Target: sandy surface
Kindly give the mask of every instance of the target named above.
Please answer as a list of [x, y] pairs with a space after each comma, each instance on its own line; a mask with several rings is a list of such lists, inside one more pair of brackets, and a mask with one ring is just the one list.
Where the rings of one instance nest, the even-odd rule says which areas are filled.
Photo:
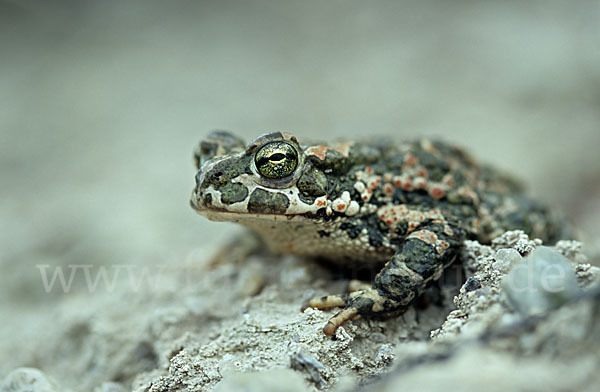
[[[241, 230], [229, 225], [204, 222], [187, 205], [194, 173], [190, 152], [201, 136], [211, 128], [231, 129], [248, 139], [265, 130], [290, 129], [301, 138], [365, 137], [377, 133], [398, 139], [433, 134], [467, 147], [478, 157], [520, 177], [536, 197], [565, 212], [571, 222], [581, 228], [586, 254], [597, 264], [600, 233], [600, 160], [595, 150], [600, 143], [600, 49], [600, 6], [597, 1], [564, 2], [375, 2], [312, 1], [281, 4], [274, 2], [118, 2], [66, 1], [56, 4], [39, 1], [7, 1], [0, 3], [0, 171], [2, 186], [0, 193], [0, 380], [19, 367], [37, 367], [64, 390], [131, 390], [155, 382], [158, 389], [192, 382], [210, 389], [229, 371], [232, 389], [242, 369], [271, 369], [270, 364], [288, 364], [270, 371], [297, 382], [301, 391], [310, 371], [290, 370], [290, 355], [302, 351], [301, 362], [320, 357], [313, 351], [323, 345], [332, 356], [319, 371], [324, 387], [365, 380], [400, 361], [390, 342], [415, 342], [408, 352], [427, 351], [428, 332], [441, 326], [453, 305], [450, 293], [443, 303], [383, 324], [359, 323], [338, 341], [323, 340], [317, 332], [326, 314], [296, 312], [306, 296], [343, 288], [344, 282], [330, 279], [330, 272], [300, 259], [250, 260], [206, 270], [211, 258]], [[64, 291], [59, 280], [47, 291], [42, 276], [50, 278], [61, 267], [67, 283], [73, 272], [72, 286]], [[236, 354], [211, 357], [211, 342]], [[499, 368], [511, 370], [510, 359], [497, 357]], [[252, 345], [252, 338], [270, 336], [269, 344]], [[172, 366], [172, 361], [197, 364], [185, 370]], [[101, 270], [107, 273], [110, 288], [102, 278], [90, 289]], [[411, 376], [428, 378], [426, 369]]]

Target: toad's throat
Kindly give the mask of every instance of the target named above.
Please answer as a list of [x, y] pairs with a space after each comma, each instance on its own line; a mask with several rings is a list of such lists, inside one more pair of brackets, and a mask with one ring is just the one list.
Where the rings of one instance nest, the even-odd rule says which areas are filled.
[[377, 263], [385, 261], [394, 254], [395, 250], [390, 244], [385, 243], [380, 246], [369, 245], [369, 233], [365, 230], [352, 238], [346, 231], [341, 228], [342, 224], [339, 220], [328, 221], [317, 218], [313, 219], [302, 215], [284, 216], [278, 215], [242, 213], [208, 210], [206, 209], [198, 212], [212, 221], [231, 222], [237, 223], [245, 226], [258, 234], [268, 248], [275, 253], [324, 258], [348, 266], [372, 266]]

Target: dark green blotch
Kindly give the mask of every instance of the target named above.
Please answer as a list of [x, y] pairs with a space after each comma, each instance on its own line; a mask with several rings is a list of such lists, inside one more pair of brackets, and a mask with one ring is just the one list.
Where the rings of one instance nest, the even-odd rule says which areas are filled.
[[234, 159], [227, 159], [220, 162], [213, 167], [207, 174], [203, 185], [203, 189], [207, 189], [211, 184], [215, 190], [221, 191], [221, 188], [228, 186], [231, 182], [231, 180], [237, 177], [242, 173], [246, 172], [247, 167], [249, 166], [248, 159], [238, 159], [237, 157]]
[[376, 313], [372, 311], [372, 310], [374, 303], [375, 302], [371, 299], [366, 297], [358, 296], [352, 302], [352, 306], [360, 310], [362, 314], [371, 314]]
[[304, 169], [302, 174], [297, 183], [297, 186], [301, 194], [302, 200], [308, 204], [312, 204], [316, 198], [325, 195], [327, 190], [327, 178], [321, 171], [308, 164]]
[[316, 233], [318, 233], [319, 237], [323, 238], [324, 237], [328, 237], [332, 234], [331, 233], [324, 230], [320, 230]]
[[357, 200], [361, 206], [363, 203], [360, 196], [353, 187], [355, 180], [353, 177], [353, 172], [345, 176], [329, 176], [327, 179], [328, 183], [327, 187], [327, 191], [328, 197], [332, 200], [336, 198], [341, 196], [344, 191], [349, 191], [353, 200]]
[[350, 223], [345, 222], [340, 225], [340, 229], [347, 232], [349, 237], [353, 239], [357, 238], [360, 234], [362, 230], [361, 226]]
[[369, 238], [369, 244], [372, 246], [377, 247], [381, 247], [383, 244], [383, 238], [380, 232], [376, 230], [369, 230], [368, 234]]
[[433, 247], [418, 239], [410, 239], [405, 242], [401, 257], [404, 258], [404, 262], [408, 268], [419, 274], [425, 279], [429, 278], [433, 274], [440, 263], [438, 254], [437, 256]]
[[248, 212], [254, 213], [271, 214], [284, 214], [289, 206], [289, 199], [284, 194], [266, 191], [262, 189], [256, 189], [251, 195], [248, 204]]
[[406, 240], [399, 256], [403, 259], [407, 267], [419, 274], [425, 279], [430, 278], [436, 271], [440, 265], [448, 265], [453, 259], [456, 254], [457, 249], [465, 238], [465, 232], [458, 227], [452, 225], [451, 227], [454, 232], [453, 236], [448, 236], [443, 233], [443, 225], [439, 224], [435, 224], [428, 227], [428, 229], [436, 233], [439, 239], [448, 242], [449, 248], [445, 250], [440, 254], [437, 251], [434, 246], [418, 239], [413, 238]]
[[248, 191], [247, 187], [239, 183], [228, 183], [228, 184], [220, 188], [221, 194], [221, 199], [222, 203], [229, 205], [235, 203], [245, 200], [248, 195]]
[[[375, 279], [375, 286], [381, 289], [387, 296], [396, 300], [402, 303], [408, 303], [409, 295], [416, 291], [415, 282], [405, 275], [394, 274], [395, 269], [385, 270], [378, 274]], [[400, 257], [398, 254], [394, 258]], [[392, 259], [393, 264], [395, 260]], [[397, 262], [396, 264], [401, 264]]]
[[400, 221], [396, 226], [394, 232], [399, 236], [403, 236], [407, 234], [408, 230], [408, 222], [404, 221]]
[[325, 159], [321, 160], [314, 156], [309, 156], [309, 161], [317, 167], [328, 173], [331, 173], [337, 175], [343, 174], [348, 172], [352, 164], [350, 159], [339, 152], [334, 150], [328, 150], [325, 155]]

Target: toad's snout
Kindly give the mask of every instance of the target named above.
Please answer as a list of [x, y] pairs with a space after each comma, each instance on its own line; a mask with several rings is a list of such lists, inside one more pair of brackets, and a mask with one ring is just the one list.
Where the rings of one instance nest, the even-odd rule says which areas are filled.
[[196, 175], [195, 178], [196, 185], [192, 193], [190, 203], [193, 208], [198, 211], [204, 210], [210, 202], [210, 196], [212, 195], [206, 193], [203, 189], [204, 178], [204, 174], [202, 170], [199, 170]]

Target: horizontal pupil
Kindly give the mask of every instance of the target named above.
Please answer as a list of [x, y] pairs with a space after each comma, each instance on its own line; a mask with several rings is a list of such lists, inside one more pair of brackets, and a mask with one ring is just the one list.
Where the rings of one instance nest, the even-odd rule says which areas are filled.
[[270, 161], [280, 161], [284, 159], [285, 157], [285, 155], [281, 153], [276, 153], [272, 155], [269, 158]]

